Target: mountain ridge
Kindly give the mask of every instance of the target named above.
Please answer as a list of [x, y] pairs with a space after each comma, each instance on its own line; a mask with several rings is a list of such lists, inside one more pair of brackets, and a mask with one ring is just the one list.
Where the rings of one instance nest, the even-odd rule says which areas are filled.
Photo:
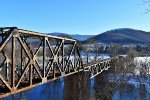
[[70, 34], [57, 32], [52, 32], [54, 33], [48, 33], [48, 35], [58, 36], [72, 39], [75, 39], [79, 41], [83, 41], [87, 40], [87, 39], [92, 37], [96, 35], [86, 35], [74, 34]]
[[86, 40], [84, 42], [85, 44], [88, 40], [92, 40], [91, 39], [95, 41], [95, 42], [102, 43], [108, 43], [106, 44], [112, 43], [127, 44], [137, 44], [150, 43], [150, 32], [146, 32], [146, 31], [139, 30], [128, 28], [120, 28], [118, 29], [110, 30], [97, 35]]

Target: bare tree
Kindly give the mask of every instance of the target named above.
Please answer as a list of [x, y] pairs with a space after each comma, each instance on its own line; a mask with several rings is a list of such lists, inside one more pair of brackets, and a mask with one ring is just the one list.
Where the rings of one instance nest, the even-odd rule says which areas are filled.
[[111, 48], [111, 52], [109, 53], [113, 56], [118, 56], [120, 53], [122, 49], [122, 46], [121, 45], [116, 43], [112, 43], [110, 46]]
[[[130, 51], [126, 57], [120, 57], [120, 58], [113, 61], [112, 66], [108, 71], [103, 73], [97, 77], [96, 76], [96, 81], [103, 79], [100, 83], [95, 82], [98, 84], [100, 84], [103, 86], [99, 87], [95, 87], [96, 89], [96, 99], [107, 100], [112, 100], [113, 95], [117, 92], [115, 91], [120, 91], [120, 94], [119, 94], [121, 97], [121, 92], [120, 90], [127, 87], [124, 86], [128, 85], [129, 78], [130, 80], [134, 74], [135, 69], [136, 67], [134, 63], [134, 62], [133, 58], [137, 55], [134, 55], [137, 53], [133, 50], [131, 51]], [[101, 75], [104, 74], [103, 76]], [[117, 47], [116, 49], [118, 49]]]
[[94, 60], [97, 61], [100, 54], [102, 50], [101, 45], [96, 42], [94, 42], [93, 45], [93, 49], [92, 49], [94, 57]]
[[86, 62], [88, 65], [89, 61], [89, 55], [91, 52], [93, 48], [92, 45], [93, 47], [94, 40], [89, 40], [86, 42], [87, 43], [82, 46], [83, 50], [83, 51], [86, 55]]
[[146, 6], [145, 13], [146, 14], [150, 12], [149, 6], [150, 0], [141, 0], [143, 1], [143, 5]]

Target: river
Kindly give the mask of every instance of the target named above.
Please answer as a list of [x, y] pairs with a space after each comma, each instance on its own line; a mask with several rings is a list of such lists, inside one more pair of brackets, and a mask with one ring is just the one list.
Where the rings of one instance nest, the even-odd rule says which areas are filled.
[[[103, 73], [99, 75], [94, 78], [90, 79], [90, 77], [88, 77], [88, 73], [79, 73], [59, 79], [55, 81], [41, 85], [39, 86], [23, 92], [3, 98], [2, 100], [108, 100], [109, 95], [109, 89], [111, 89], [111, 84], [112, 84], [108, 79], [109, 71], [104, 71]], [[124, 85], [123, 85], [119, 88], [117, 88], [115, 92], [112, 95], [112, 100], [150, 100], [150, 96], [149, 93], [150, 89], [150, 85], [149, 84], [143, 85], [132, 82], [129, 83]]]

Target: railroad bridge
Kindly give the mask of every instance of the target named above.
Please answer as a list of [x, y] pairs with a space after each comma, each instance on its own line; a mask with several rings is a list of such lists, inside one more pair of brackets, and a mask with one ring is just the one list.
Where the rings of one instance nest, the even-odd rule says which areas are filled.
[[78, 46], [76, 40], [65, 38], [54, 36], [48, 35], [21, 29], [19, 29], [16, 27], [1, 27], [0, 30], [0, 98], [2, 98], [31, 88], [57, 79], [63, 77], [76, 73], [83, 71], [87, 71], [90, 73], [91, 77], [93, 77], [99, 74], [104, 70], [107, 70], [110, 66], [111, 68], [111, 64], [112, 58], [96, 61], [98, 62], [92, 62], [88, 64], [84, 64], [82, 60]]

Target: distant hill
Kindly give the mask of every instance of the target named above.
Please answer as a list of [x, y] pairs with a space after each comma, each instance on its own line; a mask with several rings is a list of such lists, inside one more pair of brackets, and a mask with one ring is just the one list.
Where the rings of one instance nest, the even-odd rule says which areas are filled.
[[48, 33], [48, 35], [57, 36], [66, 38], [73, 39], [71, 36], [65, 33]]
[[79, 41], [83, 41], [87, 40], [87, 39], [92, 37], [96, 35], [83, 35], [75, 34], [75, 35], [63, 33], [56, 32], [54, 33], [47, 33], [50, 35], [63, 37], [68, 38], [75, 39]]
[[75, 39], [80, 41], [84, 41], [88, 39], [89, 38], [96, 36], [94, 35], [81, 35], [77, 34], [75, 35], [70, 35], [71, 37]]
[[131, 29], [127, 28], [124, 28], [120, 29], [116, 29], [108, 31], [105, 32], [97, 35], [88, 39], [85, 41], [83, 42], [85, 43], [89, 40], [91, 39], [97, 42], [102, 43], [109, 43], [107, 44], [112, 43], [127, 44], [137, 44], [150, 43], [150, 32], [147, 32], [139, 30]]

